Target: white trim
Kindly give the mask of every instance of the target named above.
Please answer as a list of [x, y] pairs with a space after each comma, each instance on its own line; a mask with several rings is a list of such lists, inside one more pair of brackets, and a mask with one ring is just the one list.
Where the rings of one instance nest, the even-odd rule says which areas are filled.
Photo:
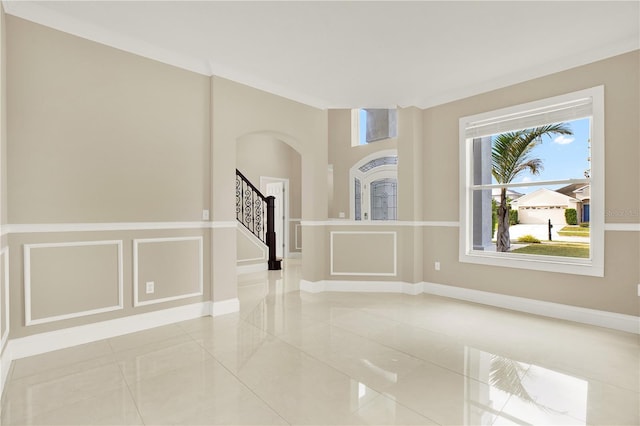
[[211, 303], [211, 316], [215, 317], [232, 313], [239, 312], [240, 307], [240, 303], [238, 298], [235, 298]]
[[376, 226], [399, 227], [460, 227], [460, 221], [398, 221], [359, 221], [347, 219], [330, 219], [332, 220], [318, 221], [301, 221], [301, 226]]
[[605, 223], [604, 227], [605, 231], [621, 231], [640, 232], [640, 223]]
[[298, 244], [299, 240], [299, 229], [301, 229], [302, 225], [303, 224], [299, 223], [294, 226], [294, 243], [295, 247], [293, 247], [297, 250], [301, 250], [302, 249], [301, 245]]
[[205, 226], [205, 228], [209, 228], [213, 229], [220, 228], [237, 228], [239, 224], [238, 223], [237, 221], [216, 221], [212, 222], [207, 222], [208, 226]]
[[68, 223], [46, 224], [8, 224], [1, 230], [6, 234], [33, 233], [66, 232], [85, 232], [108, 231], [150, 230], [198, 229], [231, 228], [237, 227], [237, 221], [195, 221], [193, 222], [124, 222], [102, 223]]
[[[604, 100], [604, 85], [583, 90], [460, 118], [459, 123], [459, 182], [460, 228], [458, 245], [459, 249], [458, 258], [460, 262], [563, 273], [604, 277], [604, 248], [605, 243], [604, 232], [604, 155], [604, 125], [605, 121]], [[537, 108], [556, 107], [582, 99], [590, 99], [591, 151], [592, 155], [591, 166], [591, 199], [590, 204], [591, 230], [590, 259], [584, 259], [511, 253], [502, 253], [474, 250], [471, 238], [473, 195], [474, 186], [472, 180], [472, 145], [467, 130], [470, 123], [511, 115], [516, 116], [524, 116]], [[578, 111], [579, 117], [585, 117], [585, 111]], [[495, 185], [481, 185], [476, 187], [495, 187]], [[584, 182], [583, 178], [574, 181]], [[527, 124], [537, 125], [535, 121]], [[535, 182], [539, 185], [547, 182]], [[506, 186], [524, 186], [516, 184]]]
[[0, 290], [3, 291], [3, 299], [4, 306], [0, 306], [0, 314], [4, 313], [4, 320], [6, 328], [5, 332], [0, 337], [0, 354], [4, 348], [7, 342], [10, 330], [10, 323], [9, 282], [9, 247], [6, 247], [0, 251], [0, 256], [3, 256], [3, 260], [4, 276], [1, 278], [4, 280], [4, 284]]
[[[356, 162], [349, 170], [349, 214], [350, 220], [355, 221], [355, 178], [358, 178], [363, 186], [377, 178], [372, 176], [377, 168], [372, 169], [366, 172], [359, 171], [362, 166], [377, 158], [398, 156], [397, 149], [386, 149], [373, 152], [365, 156]], [[386, 173], [384, 177], [391, 177], [397, 179], [397, 164], [383, 166]], [[361, 190], [361, 213], [363, 216], [365, 212], [369, 213], [370, 207], [365, 205], [368, 198], [363, 187]], [[362, 219], [357, 222], [371, 222], [370, 217], [367, 219]]]
[[[393, 231], [330, 231], [330, 275], [351, 276], [397, 276], [397, 232]], [[393, 235], [393, 272], [383, 272], [379, 273], [365, 272], [336, 272], [334, 269], [334, 234], [343, 234], [341, 235], [349, 234], [353, 235], [362, 234], [367, 234], [371, 235], [376, 234], [384, 234]]]
[[422, 222], [414, 222], [416, 227], [422, 226], [423, 227], [459, 227], [461, 222], [457, 221], [424, 221]]
[[268, 258], [268, 253], [267, 248], [258, 237], [248, 230], [245, 226], [241, 225], [236, 228], [253, 244], [260, 249], [262, 253], [262, 257], [242, 259], [237, 259], [237, 262], [254, 262], [258, 261], [267, 262]]
[[324, 280], [315, 282], [300, 280], [300, 290], [308, 293], [333, 292], [384, 292], [416, 295], [424, 293], [477, 303], [522, 312], [618, 330], [636, 334], [640, 334], [640, 317], [544, 301], [476, 290], [453, 286], [425, 282], [415, 283], [398, 282], [344, 281]]
[[[196, 236], [194, 237], [179, 237], [159, 238], [137, 239], [133, 239], [133, 271], [134, 279], [133, 283], [134, 291], [134, 307], [156, 304], [170, 301], [179, 300], [192, 297], [201, 296], [204, 294], [203, 277], [204, 262], [203, 255], [203, 236]], [[142, 301], [139, 300], [139, 292], [138, 263], [139, 259], [138, 252], [138, 246], [142, 244], [172, 242], [177, 242], [180, 241], [198, 241], [199, 258], [198, 259], [199, 263], [198, 291], [190, 293], [173, 296], [157, 299], [153, 299]]]
[[5, 385], [8, 378], [11, 367], [11, 363], [12, 361], [9, 350], [4, 350], [0, 356], [0, 395], [2, 395], [4, 390]]
[[210, 315], [211, 311], [211, 302], [199, 302], [192, 304], [128, 316], [120, 318], [46, 332], [10, 340], [7, 349], [10, 353], [11, 361], [47, 352], [136, 332], [187, 320]]
[[163, 63], [200, 74], [208, 76], [212, 75], [209, 62], [202, 59], [171, 50], [148, 42], [140, 38], [128, 36], [111, 30], [102, 26], [79, 20], [66, 14], [55, 11], [32, 2], [24, 2], [2, 1], [6, 13], [34, 22], [86, 39]]
[[[24, 254], [24, 293], [25, 299], [24, 303], [25, 315], [25, 325], [29, 326], [57, 321], [91, 315], [119, 310], [123, 309], [123, 259], [122, 240], [107, 240], [103, 241], [91, 241], [69, 242], [26, 244], [23, 246]], [[87, 246], [98, 246], [100, 245], [116, 245], [118, 249], [118, 305], [83, 311], [76, 312], [37, 319], [32, 319], [31, 304], [31, 250], [35, 248], [78, 247]]]
[[246, 265], [237, 265], [236, 270], [237, 274], [239, 275], [260, 272], [267, 271], [268, 267], [267, 263], [263, 262], [259, 263], [258, 263]]
[[507, 295], [433, 283], [424, 283], [424, 293], [447, 297], [518, 311], [554, 318], [614, 329], [636, 334], [640, 334], [640, 317], [580, 307]]
[[289, 252], [287, 258], [290, 259], [301, 259], [302, 257], [302, 253], [300, 252]]

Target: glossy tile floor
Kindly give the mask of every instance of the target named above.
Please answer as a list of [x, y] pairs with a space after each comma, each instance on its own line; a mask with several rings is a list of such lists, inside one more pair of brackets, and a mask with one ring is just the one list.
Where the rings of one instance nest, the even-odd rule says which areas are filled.
[[290, 260], [285, 271], [246, 275], [239, 278], [240, 313], [221, 317], [197, 319], [16, 361], [3, 398], [2, 424], [147, 424], [223, 424], [414, 424], [483, 425], [522, 424], [553, 425], [567, 424], [640, 425], [640, 349], [638, 336], [605, 329], [549, 319], [427, 295], [361, 294], [336, 293], [310, 294], [298, 291], [300, 267]]

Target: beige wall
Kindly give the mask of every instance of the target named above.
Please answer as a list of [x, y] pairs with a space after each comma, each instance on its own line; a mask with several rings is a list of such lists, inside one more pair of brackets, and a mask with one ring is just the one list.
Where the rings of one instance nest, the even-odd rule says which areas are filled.
[[16, 18], [8, 15], [8, 118], [9, 158], [8, 179], [11, 183], [8, 194], [9, 223], [38, 223], [201, 220], [202, 209], [209, 206], [208, 172], [209, 144], [209, 81], [207, 77], [162, 64]]
[[[333, 166], [333, 190], [331, 198], [332, 202], [329, 208], [329, 217], [338, 219], [340, 211], [344, 213], [346, 218], [350, 218], [349, 181], [349, 171], [357, 162], [369, 155], [382, 150], [397, 149], [398, 145], [397, 139], [389, 139], [365, 145], [351, 146], [351, 109], [337, 109], [328, 111], [329, 130], [328, 137], [328, 162]], [[402, 124], [402, 116], [397, 119]]]
[[[0, 230], [7, 224], [7, 164], [6, 155], [7, 149], [6, 90], [6, 22], [4, 9], [0, 6]], [[6, 318], [9, 306], [9, 294], [4, 290], [9, 287], [5, 275], [8, 272], [4, 262], [8, 259], [8, 239], [3, 231], [0, 235], [0, 305], [0, 339], [8, 335], [10, 326]], [[0, 355], [3, 351], [5, 347], [0, 347]]]
[[[289, 100], [218, 77], [212, 77], [213, 126], [212, 133], [213, 146], [212, 181], [216, 183], [213, 189], [214, 202], [212, 213], [213, 220], [223, 221], [235, 221], [235, 190], [236, 144], [238, 140], [253, 134], [270, 135], [294, 148], [301, 155], [301, 219], [306, 220], [323, 220], [327, 218], [327, 133], [328, 129], [327, 112]], [[302, 226], [305, 255], [302, 262], [302, 275], [311, 277], [315, 275], [318, 264], [324, 264], [327, 255], [323, 245], [314, 245], [305, 236], [305, 230]], [[216, 283], [235, 281], [235, 268], [221, 271], [214, 266], [214, 295], [216, 291]], [[225, 246], [213, 251], [216, 264], [218, 255], [224, 258], [230, 251], [234, 256], [237, 250], [234, 232], [233, 239]]]
[[[194, 294], [196, 270], [196, 262], [200, 261], [193, 239], [202, 238], [203, 244], [202, 257], [205, 263], [202, 273], [204, 283], [211, 283], [211, 272], [206, 263], [211, 255], [211, 231], [199, 229], [180, 230], [149, 230], [81, 232], [16, 233], [10, 235], [10, 305], [11, 339], [44, 332], [210, 300], [212, 295], [210, 286], [204, 285], [203, 294], [149, 305], [134, 306], [134, 276], [136, 261], [134, 254], [134, 241], [163, 239], [179, 241], [141, 244], [139, 256], [137, 260], [140, 301]], [[64, 318], [25, 326], [25, 309], [28, 302], [24, 296], [25, 274], [29, 265], [25, 265], [22, 253], [24, 245], [47, 245], [52, 247], [35, 248], [30, 251], [35, 255], [29, 269], [32, 279], [32, 319], [60, 316]], [[119, 264], [116, 260], [115, 242], [120, 242], [122, 249], [122, 308], [87, 315], [86, 311], [114, 306], [114, 298], [117, 293], [117, 276]], [[152, 296], [145, 293], [145, 281], [156, 281], [156, 291]], [[114, 244], [92, 245], [102, 241], [108, 241]], [[70, 247], [55, 247], [62, 244]]]
[[[104, 223], [116, 230], [123, 223], [150, 222], [200, 222], [203, 209], [211, 209], [210, 78], [153, 61], [7, 15], [7, 174], [7, 196], [8, 220], [11, 225], [42, 225], [44, 232], [9, 233], [12, 338], [214, 299], [211, 290], [211, 254], [213, 229], [146, 230], [133, 228], [129, 231], [46, 232], [47, 224]], [[94, 245], [99, 241], [116, 241], [122, 248], [122, 261], [116, 261], [115, 245]], [[155, 294], [145, 294], [145, 281], [156, 281]], [[25, 264], [24, 246], [32, 245], [30, 264]], [[184, 241], [141, 242], [141, 240], [198, 238]], [[134, 306], [134, 279], [138, 279], [138, 306]], [[33, 325], [25, 325], [27, 308], [31, 308]], [[26, 299], [23, 288], [27, 281], [31, 287], [30, 301]], [[222, 296], [235, 297], [235, 288]], [[118, 276], [120, 268], [122, 272], [122, 290]], [[193, 242], [202, 240], [203, 249]], [[134, 245], [140, 250], [134, 257]], [[124, 299], [119, 308], [118, 296]]]
[[[640, 130], [638, 124], [640, 113], [640, 51], [630, 53], [491, 92], [425, 110], [423, 114], [424, 122], [424, 217], [424, 221], [459, 221], [458, 119], [466, 116], [601, 85], [605, 85], [605, 208], [606, 212], [628, 212], [618, 216], [606, 215], [606, 223], [639, 223], [640, 202], [638, 161], [640, 157]], [[424, 273], [425, 281], [547, 301], [632, 315], [639, 315], [637, 286], [640, 281], [640, 272], [638, 265], [640, 239], [636, 231], [607, 231], [605, 237], [605, 277], [599, 278], [458, 263], [458, 228], [427, 228], [424, 232]], [[434, 260], [441, 261], [442, 271], [434, 271]]]
[[[458, 228], [415, 224], [342, 226], [323, 224], [325, 219], [349, 212], [349, 168], [374, 150], [395, 149], [399, 151], [400, 218], [404, 221], [459, 221], [458, 121], [460, 117], [604, 84], [606, 100], [606, 223], [640, 223], [639, 169], [640, 55], [636, 52], [425, 110], [401, 108], [399, 139], [351, 148], [350, 110], [323, 111], [217, 77], [205, 77], [62, 33], [9, 16], [0, 29], [7, 56], [1, 55], [0, 133], [2, 145], [0, 168], [0, 224], [171, 222], [200, 221], [203, 209], [210, 209], [212, 221], [223, 225], [210, 230], [199, 229], [12, 233], [1, 241], [10, 251], [11, 338], [202, 301], [222, 301], [237, 297], [236, 264], [239, 246], [235, 224], [235, 169], [245, 161], [243, 142], [257, 138], [286, 144], [299, 154], [299, 184], [299, 211], [290, 215], [313, 223], [292, 224], [291, 233], [305, 243], [302, 278], [310, 281], [329, 280], [430, 282], [628, 314], [639, 315], [636, 287], [640, 280], [640, 242], [636, 231], [606, 231], [605, 278], [546, 273], [458, 263]], [[39, 248], [27, 273], [33, 277], [34, 319], [66, 315], [70, 318], [26, 326], [24, 245], [85, 243], [108, 240], [121, 242], [123, 262], [114, 264], [113, 247], [82, 245], [57, 252], [54, 248]], [[73, 315], [113, 305], [116, 269], [122, 267], [123, 308], [89, 315]], [[133, 248], [136, 240], [181, 239], [186, 242], [143, 244], [136, 270]], [[138, 279], [139, 300], [176, 299], [160, 303], [134, 306], [134, 278]], [[74, 249], [88, 267], [77, 270], [67, 261]], [[157, 281], [158, 292], [151, 296], [143, 292], [147, 280]], [[333, 191], [329, 196], [328, 165], [333, 164]], [[194, 295], [199, 274], [205, 283], [202, 294]], [[188, 238], [202, 238], [201, 250]], [[442, 271], [432, 269], [435, 260], [441, 263]], [[5, 319], [0, 319], [0, 330], [7, 330]], [[88, 297], [84, 284], [96, 291]], [[342, 232], [333, 242], [330, 232]], [[8, 299], [0, 292], [0, 307]], [[331, 273], [331, 260], [338, 269]], [[59, 298], [72, 292], [69, 300]], [[97, 270], [105, 272], [94, 279]]]
[[301, 215], [301, 155], [289, 145], [270, 134], [260, 134], [254, 133], [238, 139], [236, 146], [237, 156], [236, 160], [237, 168], [257, 187], [264, 193], [265, 188], [261, 187], [261, 177], [288, 179], [288, 207], [289, 227], [287, 231], [288, 241], [288, 252], [300, 252], [300, 237], [297, 246], [295, 238], [295, 225], [299, 226]]
[[[601, 85], [605, 85], [606, 191], [606, 223], [640, 224], [640, 193], [637, 188], [640, 177], [640, 170], [637, 166], [640, 155], [638, 118], [640, 114], [640, 53], [637, 51], [616, 57], [480, 95], [420, 111], [414, 108], [401, 109], [399, 120], [400, 131], [397, 146], [399, 157], [399, 216], [404, 221], [418, 221], [389, 226], [347, 224], [342, 226], [315, 226], [306, 228], [305, 238], [325, 247], [330, 256], [305, 277], [311, 281], [327, 280], [429, 282], [631, 315], [640, 315], [637, 292], [640, 275], [637, 260], [640, 256], [640, 239], [636, 231], [607, 231], [605, 238], [605, 277], [601, 278], [468, 264], [458, 262], [459, 222], [459, 118], [466, 116]], [[375, 143], [365, 147], [350, 148], [350, 114], [348, 110], [329, 111], [329, 160], [333, 165], [333, 203], [330, 210], [331, 218], [349, 209], [348, 170], [359, 159], [379, 148]], [[383, 230], [397, 233], [397, 257], [398, 267], [396, 276], [375, 275], [377, 266], [384, 263], [378, 258], [385, 252], [387, 261], [390, 257], [388, 244], [358, 244], [358, 234], [331, 241], [331, 231], [363, 232], [372, 234]], [[360, 265], [363, 274], [340, 276], [331, 271], [331, 256], [339, 255], [340, 265]], [[436, 272], [433, 264], [440, 261], [441, 270]], [[361, 259], [372, 259], [369, 268]]]

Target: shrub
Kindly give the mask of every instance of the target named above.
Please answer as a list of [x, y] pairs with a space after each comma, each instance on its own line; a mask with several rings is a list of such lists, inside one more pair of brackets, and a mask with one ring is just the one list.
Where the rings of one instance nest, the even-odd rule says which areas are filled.
[[541, 243], [541, 241], [532, 235], [528, 234], [526, 235], [520, 236], [517, 241], [521, 243]]
[[495, 235], [496, 230], [497, 226], [497, 201], [494, 199], [492, 199], [492, 236]]
[[578, 224], [577, 213], [576, 209], [568, 208], [566, 209], [565, 210], [565, 219], [567, 224], [572, 225], [576, 225]]
[[516, 225], [518, 222], [518, 211], [516, 210], [509, 210], [509, 224], [512, 225]]

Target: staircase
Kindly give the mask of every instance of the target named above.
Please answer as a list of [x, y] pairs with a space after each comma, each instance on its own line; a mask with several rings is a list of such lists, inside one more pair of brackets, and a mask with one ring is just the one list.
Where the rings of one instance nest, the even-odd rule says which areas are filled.
[[282, 260], [276, 257], [276, 236], [274, 223], [275, 197], [271, 196], [265, 197], [240, 171], [236, 169], [236, 219], [263, 243], [268, 247], [268, 270], [280, 270]]

